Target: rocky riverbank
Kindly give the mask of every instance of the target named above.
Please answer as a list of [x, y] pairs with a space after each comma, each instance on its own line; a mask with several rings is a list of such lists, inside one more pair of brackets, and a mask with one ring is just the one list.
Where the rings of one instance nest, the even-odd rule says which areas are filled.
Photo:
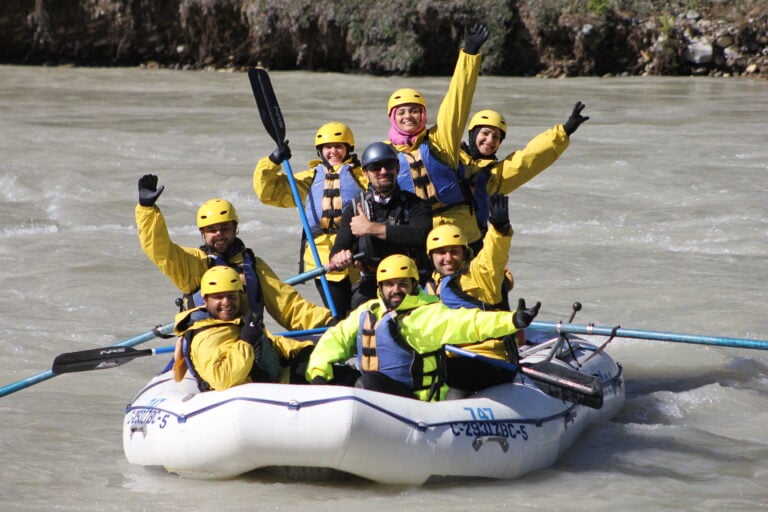
[[687, 0], [683, 1], [629, 0], [426, 0], [420, 2], [359, 0], [90, 0], [3, 0], [0, 6], [0, 63], [41, 65], [116, 66], [155, 66], [185, 69], [240, 68], [259, 64], [275, 69], [298, 69], [380, 74], [450, 75], [466, 24], [478, 20], [487, 24], [492, 35], [484, 47], [483, 74], [528, 76], [687, 75], [768, 77], [768, 0]]

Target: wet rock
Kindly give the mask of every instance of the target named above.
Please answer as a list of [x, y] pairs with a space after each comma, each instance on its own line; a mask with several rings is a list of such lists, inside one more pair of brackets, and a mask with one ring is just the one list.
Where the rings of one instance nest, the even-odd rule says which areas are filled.
[[687, 61], [697, 65], [704, 64], [711, 62], [713, 57], [713, 48], [711, 43], [704, 41], [698, 41], [692, 43], [686, 47], [684, 55]]

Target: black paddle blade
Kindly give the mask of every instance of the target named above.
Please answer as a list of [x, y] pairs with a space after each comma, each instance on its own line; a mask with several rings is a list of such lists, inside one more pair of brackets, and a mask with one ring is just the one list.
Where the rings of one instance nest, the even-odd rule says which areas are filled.
[[603, 391], [602, 384], [597, 376], [590, 375], [547, 361], [543, 361], [530, 367], [526, 366], [520, 367], [523, 374], [541, 383], [540, 388], [550, 396], [596, 409], [600, 409], [603, 404]]
[[266, 130], [281, 150], [284, 143], [286, 131], [284, 120], [267, 71], [263, 68], [254, 67], [248, 69], [248, 74], [253, 94], [257, 104], [262, 122]]
[[152, 355], [153, 353], [151, 349], [143, 350], [137, 350], [130, 347], [109, 347], [103, 348], [59, 354], [54, 360], [52, 368], [52, 372], [56, 375], [68, 373], [113, 368], [126, 363], [138, 357]]

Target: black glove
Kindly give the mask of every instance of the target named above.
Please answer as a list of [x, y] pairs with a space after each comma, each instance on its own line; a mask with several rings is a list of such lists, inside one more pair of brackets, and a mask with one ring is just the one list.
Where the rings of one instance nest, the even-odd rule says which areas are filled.
[[321, 385], [326, 384], [328, 383], [326, 379], [320, 376], [316, 376], [311, 380], [310, 384], [317, 385]]
[[579, 101], [574, 105], [573, 111], [570, 116], [564, 125], [564, 129], [569, 136], [576, 131], [581, 124], [590, 119], [588, 116], [582, 116], [580, 112], [584, 109], [585, 105]]
[[291, 152], [289, 146], [289, 141], [287, 140], [271, 153], [268, 158], [275, 164], [281, 164], [283, 161], [290, 160], [291, 156]]
[[474, 26], [465, 28], [464, 50], [467, 54], [474, 55], [478, 54], [481, 47], [489, 37], [489, 33], [487, 28], [484, 24], [476, 23]]
[[514, 326], [519, 329], [520, 328], [528, 327], [533, 320], [537, 315], [540, 309], [541, 303], [537, 301], [535, 305], [531, 308], [526, 308], [525, 300], [521, 297], [519, 300], [517, 309], [514, 314], [513, 321]]
[[264, 335], [264, 331], [262, 323], [257, 315], [251, 313], [243, 318], [243, 324], [241, 328], [239, 338], [254, 346], [254, 348], [259, 348]]
[[139, 200], [139, 204], [142, 206], [150, 207], [154, 205], [164, 189], [164, 186], [157, 187], [158, 179], [156, 175], [148, 174], [143, 176], [138, 180]]
[[508, 234], [510, 227], [508, 197], [502, 194], [492, 194], [489, 198], [489, 223], [500, 233], [504, 235]]

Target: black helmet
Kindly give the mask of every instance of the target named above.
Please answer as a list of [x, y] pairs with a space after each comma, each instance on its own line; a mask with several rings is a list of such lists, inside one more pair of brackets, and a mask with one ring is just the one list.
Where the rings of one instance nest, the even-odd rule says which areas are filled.
[[361, 164], [364, 170], [370, 165], [389, 161], [398, 161], [398, 155], [395, 149], [389, 144], [382, 142], [374, 142], [366, 147], [363, 153]]

